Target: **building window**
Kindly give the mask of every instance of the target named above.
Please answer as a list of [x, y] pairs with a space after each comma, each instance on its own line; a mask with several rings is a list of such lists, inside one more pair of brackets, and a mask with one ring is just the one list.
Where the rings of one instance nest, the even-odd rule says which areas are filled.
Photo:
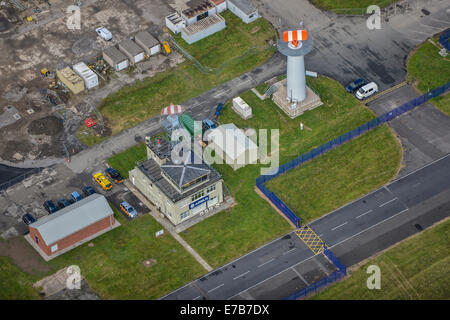
[[203, 190], [193, 195], [191, 199], [192, 202], [197, 200], [201, 198], [205, 195], [205, 191]]
[[208, 194], [216, 190], [216, 185], [212, 185], [210, 186], [206, 189], [206, 193]]
[[190, 211], [187, 211], [183, 213], [180, 215], [181, 220], [185, 219], [186, 218], [190, 215]]
[[58, 250], [58, 244], [56, 244], [51, 247], [51, 251], [52, 253]]
[[39, 239], [37, 235], [35, 235], [35, 240], [36, 244], [39, 244]]

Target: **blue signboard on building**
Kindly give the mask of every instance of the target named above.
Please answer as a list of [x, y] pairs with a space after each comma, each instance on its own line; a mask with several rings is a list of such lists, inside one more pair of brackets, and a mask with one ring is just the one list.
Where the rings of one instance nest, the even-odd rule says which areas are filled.
[[192, 209], [200, 205], [209, 200], [209, 195], [208, 195], [204, 197], [195, 201], [190, 204], [189, 205], [189, 209]]

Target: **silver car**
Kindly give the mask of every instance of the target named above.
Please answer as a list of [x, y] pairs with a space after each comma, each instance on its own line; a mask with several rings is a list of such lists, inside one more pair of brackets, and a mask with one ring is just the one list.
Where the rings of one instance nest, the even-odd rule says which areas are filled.
[[103, 27], [100, 27], [96, 29], [97, 34], [103, 39], [107, 41], [110, 41], [112, 38], [112, 34], [107, 28]]

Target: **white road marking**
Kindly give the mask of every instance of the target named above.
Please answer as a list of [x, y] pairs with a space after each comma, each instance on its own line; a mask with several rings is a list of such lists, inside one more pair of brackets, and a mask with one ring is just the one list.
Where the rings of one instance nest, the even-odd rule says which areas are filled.
[[394, 198], [378, 206], [381, 207], [382, 207], [398, 199], [397, 197]]
[[222, 284], [208, 291], [208, 293], [209, 293], [223, 286], [225, 284]]
[[344, 223], [331, 229], [333, 231], [347, 224], [348, 222], [348, 221]]
[[291, 268], [299, 277], [306, 285], [310, 285], [309, 284], [304, 278], [295, 268], [291, 267]]
[[288, 253], [293, 251], [297, 249], [296, 248], [292, 248], [294, 249], [291, 249], [283, 253], [282, 255], [288, 254]]
[[449, 22], [447, 21], [442, 20], [430, 17], [430, 19], [435, 20], [433, 21], [437, 21], [443, 23], [447, 25], [449, 25]]
[[441, 27], [436, 27], [429, 25], [421, 23], [423, 26], [432, 28], [440, 30], [444, 29]]
[[413, 30], [409, 30], [409, 31], [418, 33], [427, 35], [428, 37], [429, 35], [429, 33], [427, 33], [420, 31]]
[[244, 273], [232, 279], [235, 280], [249, 273], [251, 271], [248, 271]]
[[417, 183], [412, 186], [413, 188], [417, 187], [422, 183], [419, 183], [421, 182]]
[[409, 210], [408, 208], [407, 208], [396, 214], [381, 221], [376, 224], [373, 225], [351, 236], [333, 245], [328, 247], [328, 249], [330, 249], [346, 241], [351, 239], [356, 236], [364, 232], [369, 230], [378, 225], [388, 220], [393, 218], [398, 215]]
[[202, 296], [198, 296], [193, 299], [191, 300], [196, 300], [200, 298]]
[[370, 210], [356, 217], [356, 219], [357, 219], [371, 212], [373, 212], [373, 210]]
[[257, 267], [258, 268], [275, 260], [275, 258], [270, 259], [272, 260], [266, 261], [266, 262], [262, 264]]

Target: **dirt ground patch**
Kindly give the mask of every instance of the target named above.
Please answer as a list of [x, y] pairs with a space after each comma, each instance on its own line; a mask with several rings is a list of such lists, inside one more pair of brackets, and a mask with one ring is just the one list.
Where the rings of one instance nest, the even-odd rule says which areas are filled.
[[0, 241], [0, 256], [6, 256], [12, 259], [15, 264], [21, 269], [25, 272], [32, 274], [46, 273], [50, 271], [51, 269], [42, 259], [36, 251], [21, 237], [17, 237], [11, 239], [7, 241]]
[[58, 118], [54, 116], [48, 116], [46, 117], [32, 121], [28, 127], [28, 133], [32, 135], [39, 135], [43, 134], [45, 135], [52, 136], [57, 134], [63, 131], [63, 125], [61, 119]]

